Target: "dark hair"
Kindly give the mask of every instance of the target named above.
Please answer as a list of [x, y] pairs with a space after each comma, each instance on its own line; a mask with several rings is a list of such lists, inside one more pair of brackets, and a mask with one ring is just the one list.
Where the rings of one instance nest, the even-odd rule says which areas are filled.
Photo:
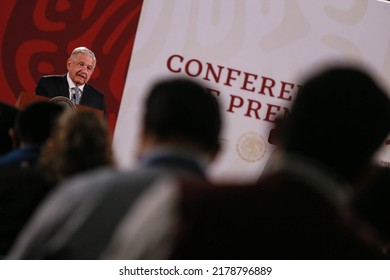
[[196, 146], [208, 152], [215, 152], [220, 148], [219, 139], [219, 135], [221, 128], [221, 117], [218, 103], [216, 97], [208, 90], [200, 84], [192, 80], [181, 78], [158, 81], [152, 88], [145, 104], [144, 123], [144, 129], [161, 141], [166, 141], [179, 140]]
[[48, 102], [35, 102], [22, 109], [16, 120], [15, 125], [15, 130], [18, 136], [22, 142], [31, 143], [35, 143], [39, 144], [45, 142], [51, 134], [54, 122], [60, 114], [64, 111], [63, 107], [57, 104]]
[[55, 128], [51, 145], [46, 146], [42, 153], [40, 160], [40, 167], [45, 170], [49, 178], [57, 182], [72, 175], [101, 166], [113, 164], [111, 145], [111, 138], [106, 120], [93, 112], [77, 110], [68, 110], [58, 118]]
[[282, 133], [282, 144], [287, 151], [306, 155], [320, 161], [349, 179], [355, 178], [369, 162], [374, 153], [383, 142], [390, 128], [390, 102], [384, 90], [364, 71], [351, 67], [334, 67], [314, 75], [305, 82], [299, 92], [295, 103], [293, 107], [285, 121]]

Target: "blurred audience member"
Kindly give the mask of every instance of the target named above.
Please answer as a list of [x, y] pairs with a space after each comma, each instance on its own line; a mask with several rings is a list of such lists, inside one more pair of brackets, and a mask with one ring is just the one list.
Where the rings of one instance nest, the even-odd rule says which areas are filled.
[[14, 145], [12, 137], [10, 135], [10, 131], [14, 126], [15, 120], [17, 115], [19, 111], [16, 107], [2, 102], [0, 102], [0, 156], [1, 156], [11, 151], [15, 148]]
[[0, 254], [4, 255], [10, 247], [18, 234], [36, 208], [50, 191], [61, 181], [79, 173], [102, 166], [112, 165], [111, 140], [108, 133], [106, 121], [93, 112], [69, 110], [58, 117], [51, 136], [44, 147], [37, 164], [32, 168], [13, 169], [6, 172], [0, 172]]
[[184, 184], [181, 191], [182, 236], [173, 251], [172, 258], [197, 259], [375, 259], [383, 257], [378, 247], [380, 243], [376, 236], [365, 227], [360, 227], [351, 214], [349, 202], [352, 190], [351, 186], [360, 180], [368, 170], [374, 153], [384, 141], [390, 129], [390, 103], [386, 93], [369, 74], [364, 71], [350, 67], [336, 67], [324, 70], [308, 78], [299, 93], [290, 113], [283, 122], [280, 138], [281, 156], [278, 169], [260, 179], [257, 186], [221, 186], [207, 189]]
[[[194, 81], [185, 79], [160, 80], [151, 89], [146, 99], [139, 145], [139, 169], [132, 171], [124, 172], [109, 168], [103, 168], [74, 177], [61, 185], [36, 213], [7, 257], [14, 259], [61, 259], [162, 258], [166, 253], [164, 249], [171, 240], [169, 230], [171, 225], [164, 215], [174, 206], [172, 202], [156, 210], [157, 203], [171, 194], [169, 189], [152, 187], [160, 180], [168, 176], [185, 176], [207, 180], [206, 167], [215, 157], [219, 149], [219, 136], [221, 128], [221, 117], [218, 103], [215, 97], [201, 85]], [[132, 233], [122, 235], [122, 230], [130, 220], [135, 222]], [[156, 218], [153, 222], [144, 224], [143, 220], [151, 210], [155, 210]], [[133, 244], [128, 249], [124, 244]]]
[[42, 102], [37, 102], [29, 105], [20, 111], [16, 119], [14, 129], [15, 136], [20, 142], [20, 147], [0, 157], [0, 170], [5, 169], [29, 167], [34, 166], [41, 152], [41, 150], [46, 141], [51, 135], [53, 125], [57, 117], [64, 111], [63, 107], [54, 103]]
[[57, 183], [73, 175], [92, 169], [103, 166], [113, 165], [113, 158], [111, 146], [111, 136], [108, 130], [106, 120], [100, 117], [95, 112], [72, 110], [68, 110], [59, 118], [52, 137], [43, 150], [39, 163], [39, 167], [48, 177], [52, 181]]
[[0, 157], [0, 255], [5, 255], [13, 243], [17, 235], [38, 205], [41, 201], [53, 187], [54, 185], [46, 180], [42, 174], [35, 169], [37, 160], [46, 141], [51, 135], [53, 125], [56, 119], [63, 111], [62, 107], [53, 103], [33, 103], [21, 111], [16, 119], [13, 135], [22, 142], [20, 147]]

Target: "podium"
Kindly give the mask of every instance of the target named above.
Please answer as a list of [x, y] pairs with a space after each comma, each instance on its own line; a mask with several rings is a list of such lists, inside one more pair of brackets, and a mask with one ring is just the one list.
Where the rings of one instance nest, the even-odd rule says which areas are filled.
[[59, 97], [51, 98], [43, 96], [36, 95], [28, 92], [21, 92], [15, 104], [17, 108], [21, 109], [25, 107], [31, 103], [38, 102], [50, 102], [57, 103], [61, 105], [70, 109], [74, 109], [94, 112], [100, 116], [103, 117], [104, 113], [103, 111], [98, 109], [82, 105], [74, 105], [68, 98], [64, 97]]

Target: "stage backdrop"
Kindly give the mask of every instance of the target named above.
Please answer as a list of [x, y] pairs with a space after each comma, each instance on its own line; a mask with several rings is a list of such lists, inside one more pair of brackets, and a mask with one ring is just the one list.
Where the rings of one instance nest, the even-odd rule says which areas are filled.
[[[261, 173], [275, 147], [269, 137], [277, 116], [285, 116], [294, 100], [296, 91], [304, 74], [325, 63], [353, 61], [370, 69], [383, 79], [386, 87], [390, 88], [390, 4], [374, 0], [319, 0], [315, 1], [297, 0], [279, 1], [263, 0], [159, 0], [115, 0], [109, 1], [87, 0], [82, 1], [50, 0], [25, 1], [2, 0], [0, 12], [0, 100], [14, 104], [21, 91], [33, 92], [40, 76], [50, 74], [64, 74], [66, 70], [66, 60], [74, 47], [83, 45], [92, 49], [97, 57], [97, 68], [90, 82], [106, 94], [108, 117], [114, 136], [114, 148], [117, 160], [123, 168], [133, 167], [136, 162], [135, 151], [138, 139], [141, 103], [149, 86], [156, 80], [167, 75], [187, 76], [199, 78], [217, 95], [222, 107], [225, 124], [221, 140], [224, 147], [210, 174], [216, 179], [255, 180]], [[390, 152], [384, 148], [377, 158], [383, 165], [390, 165]]]
[[0, 7], [0, 100], [14, 105], [21, 91], [34, 92], [36, 83], [40, 76], [52, 74], [66, 74], [66, 61], [73, 49], [78, 46], [85, 46], [93, 50], [97, 58], [97, 66], [89, 82], [105, 93], [107, 106], [107, 113], [111, 128], [114, 129], [122, 95], [129, 62], [143, 0], [114, 0], [108, 1], [86, 0], [82, 1], [50, 0], [23, 1], [9, 0], [2, 0]]
[[254, 180], [258, 178], [275, 147], [268, 138], [278, 116], [285, 116], [293, 102], [302, 77], [307, 73], [325, 64], [339, 62], [351, 62], [368, 68], [381, 78], [388, 78], [382, 83], [389, 88], [390, 62], [390, 4], [373, 0], [318, 0], [314, 1], [298, 0], [279, 1], [261, 0], [237, 1], [233, 0], [213, 1], [206, 0], [188, 1], [160, 1], [144, 0], [115, 132], [114, 145], [117, 157], [123, 167], [133, 166], [136, 162], [135, 149], [138, 142], [139, 127], [143, 98], [150, 85], [157, 79], [167, 76], [187, 76], [199, 78], [217, 95], [222, 107], [225, 124], [222, 138], [223, 150], [210, 172], [215, 180]]

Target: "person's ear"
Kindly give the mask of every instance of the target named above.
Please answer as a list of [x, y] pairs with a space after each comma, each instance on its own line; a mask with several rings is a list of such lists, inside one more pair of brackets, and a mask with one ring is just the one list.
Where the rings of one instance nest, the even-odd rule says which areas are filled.
[[72, 62], [71, 58], [68, 58], [67, 60], [66, 67], [67, 65], [67, 70], [69, 70], [71, 66]]
[[210, 162], [211, 162], [215, 161], [220, 152], [221, 148], [221, 143], [219, 143], [218, 146], [219, 147], [217, 147], [212, 151], [209, 153]]
[[152, 134], [148, 133], [145, 129], [141, 128], [139, 140], [137, 144], [137, 148], [136, 153], [137, 158], [139, 158], [147, 151], [155, 147], [156, 142], [155, 139]]
[[20, 140], [15, 131], [14, 128], [10, 128], [8, 131], [8, 134], [12, 141], [12, 148], [15, 149], [19, 148], [20, 146]]

